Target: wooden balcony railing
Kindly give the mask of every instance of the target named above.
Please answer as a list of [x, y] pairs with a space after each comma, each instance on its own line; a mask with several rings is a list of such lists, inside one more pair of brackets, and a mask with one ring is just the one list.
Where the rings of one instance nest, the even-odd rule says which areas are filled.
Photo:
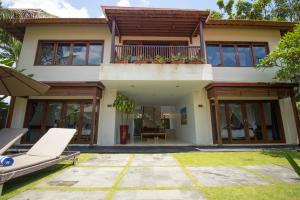
[[116, 45], [115, 48], [114, 62], [117, 63], [174, 63], [178, 64], [183, 63], [187, 63], [185, 64], [192, 63], [190, 64], [205, 63], [204, 58], [201, 58], [201, 48], [198, 46], [167, 46], [145, 45]]

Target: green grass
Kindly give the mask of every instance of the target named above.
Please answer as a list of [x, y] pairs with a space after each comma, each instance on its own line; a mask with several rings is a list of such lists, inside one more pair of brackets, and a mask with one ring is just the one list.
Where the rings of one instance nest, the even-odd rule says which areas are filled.
[[[28, 175], [11, 180], [4, 184], [2, 195], [0, 198], [0, 200], [5, 200], [10, 198], [22, 192], [32, 188], [36, 185], [44, 180], [61, 172], [65, 169], [71, 166], [73, 166], [72, 161], [65, 161], [59, 164], [45, 169]], [[94, 154], [81, 154], [79, 157], [79, 163], [91, 158], [95, 156]]]
[[[20, 193], [29, 189], [48, 190], [108, 190], [108, 194], [105, 200], [112, 200], [117, 190], [151, 190], [155, 189], [160, 190], [170, 190], [174, 189], [183, 190], [200, 190], [207, 200], [267, 200], [293, 200], [300, 199], [300, 184], [285, 183], [277, 180], [277, 181], [268, 176], [259, 174], [251, 170], [246, 169], [242, 166], [251, 165], [280, 164], [288, 165], [284, 152], [278, 151], [263, 151], [259, 152], [207, 152], [181, 153], [169, 154], [174, 157], [187, 176], [193, 181], [195, 185], [190, 187], [160, 187], [150, 188], [144, 187], [124, 188], [120, 187], [120, 183], [126, 174], [129, 167], [132, 167], [131, 163], [134, 158], [133, 154], [128, 163], [124, 167], [112, 188], [41, 188], [37, 187], [37, 184], [52, 176], [54, 176], [71, 166], [72, 162], [68, 161], [62, 163], [38, 172], [10, 181], [6, 183], [3, 191], [4, 195], [0, 199], [8, 199]], [[202, 186], [194, 176], [188, 170], [187, 166], [235, 166], [254, 174], [258, 176], [271, 184], [266, 185], [244, 186], [214, 186], [212, 187]], [[79, 167], [81, 162], [83, 162], [95, 156], [95, 154], [81, 154], [79, 158]], [[289, 154], [294, 158], [296, 162], [300, 163], [300, 153], [293, 151]]]
[[272, 184], [268, 185], [248, 186], [237, 186], [215, 187], [203, 187], [200, 189], [205, 195], [206, 199], [219, 200], [296, 200], [300, 200], [300, 184]]
[[[184, 153], [177, 153], [173, 155], [178, 161], [181, 165], [186, 166], [236, 166], [255, 165], [278, 164], [288, 164], [288, 161], [286, 160], [284, 152], [278, 151], [263, 151], [259, 152], [206, 152]], [[298, 162], [300, 162], [300, 153], [292, 151], [290, 153], [293, 158]]]

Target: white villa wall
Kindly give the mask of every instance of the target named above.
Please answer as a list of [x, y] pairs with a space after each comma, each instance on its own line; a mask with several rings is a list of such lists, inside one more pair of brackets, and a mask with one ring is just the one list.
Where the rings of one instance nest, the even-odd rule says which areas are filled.
[[[42, 81], [98, 81], [131, 80], [180, 80], [185, 80], [194, 81], [205, 80], [205, 84], [214, 81], [241, 82], [273, 82], [276, 69], [271, 69], [262, 71], [249, 67], [212, 67], [208, 65], [155, 65], [109, 64], [110, 60], [110, 55], [111, 35], [107, 25], [102, 25], [32, 25], [27, 27], [18, 66], [21, 69], [26, 69], [26, 73], [33, 73], [35, 79]], [[104, 59], [102, 66], [34, 66], [34, 62], [37, 50], [38, 40], [104, 40]], [[185, 106], [187, 107], [188, 121], [188, 125], [181, 125], [180, 120], [180, 115], [177, 113], [176, 128], [176, 136], [180, 139], [190, 143], [202, 145], [211, 145], [212, 141], [209, 102], [207, 98], [205, 89], [192, 92], [180, 100], [176, 106], [176, 112], [180, 114], [180, 109]], [[204, 31], [204, 36], [206, 41], [247, 41], [268, 42], [270, 50], [274, 49], [280, 38], [279, 30], [271, 29], [229, 28], [210, 28], [206, 27]], [[98, 145], [107, 146], [113, 145], [117, 143], [118, 123], [119, 119], [117, 114], [115, 108], [107, 106], [112, 105], [116, 96], [117, 90], [106, 88], [103, 92], [103, 96], [100, 102], [100, 108], [98, 130]], [[290, 99], [282, 99], [280, 104], [286, 138], [287, 144], [293, 144], [297, 143], [297, 135], [295, 121], [293, 117], [291, 103]], [[12, 127], [23, 127], [27, 99], [17, 98], [12, 121]], [[184, 40], [189, 41], [189, 38], [174, 37], [136, 37], [124, 36], [121, 40]], [[194, 37], [191, 46], [200, 46], [199, 37]], [[116, 44], [118, 44], [118, 38], [116, 38]], [[197, 106], [202, 104], [202, 108]]]
[[98, 133], [98, 140], [97, 144], [99, 145], [106, 146], [110, 146], [115, 144], [116, 142], [115, 132], [116, 130], [116, 112], [115, 108], [111, 106], [116, 98], [117, 92], [116, 90], [112, 90], [106, 89], [107, 90], [103, 91], [103, 96], [100, 102], [100, 107]]
[[204, 87], [201, 91], [193, 92], [194, 108], [195, 127], [196, 133], [196, 140], [198, 145], [209, 145], [213, 144], [211, 121], [210, 112], [209, 102], [205, 88]]
[[211, 65], [207, 64], [200, 65], [188, 64], [178, 64], [174, 65], [170, 64], [109, 64], [101, 66], [100, 74], [100, 80], [150, 80], [196, 80], [211, 81], [213, 80], [212, 73], [212, 69]]
[[104, 40], [104, 54], [103, 63], [109, 63], [110, 59], [111, 35], [107, 26], [105, 25], [82, 25], [78, 26], [72, 25], [38, 25], [33, 26], [27, 26], [19, 61], [17, 68], [26, 69], [26, 73], [30, 73], [34, 74], [34, 78], [41, 81], [99, 81], [99, 74], [100, 66], [34, 66], [35, 57], [39, 40]]
[[13, 114], [12, 119], [11, 127], [14, 128], [23, 128], [24, 121], [25, 115], [27, 104], [27, 100], [28, 99], [24, 98], [17, 97], [15, 102]]
[[298, 141], [297, 130], [294, 116], [293, 114], [292, 103], [290, 98], [287, 98], [279, 100], [281, 113], [282, 117], [283, 124], [284, 128], [286, 143], [289, 144], [298, 144]]
[[[281, 38], [280, 31], [275, 29], [261, 29], [241, 28], [237, 28], [231, 27], [229, 28], [205, 28], [204, 33], [205, 41], [226, 41], [233, 42], [231, 41], [242, 42], [267, 42], [269, 46], [270, 51], [274, 50], [280, 39]], [[273, 82], [275, 81], [274, 77], [277, 70], [276, 68], [272, 68], [267, 70], [258, 70], [254, 67], [213, 67], [213, 73], [214, 81], [244, 82]]]

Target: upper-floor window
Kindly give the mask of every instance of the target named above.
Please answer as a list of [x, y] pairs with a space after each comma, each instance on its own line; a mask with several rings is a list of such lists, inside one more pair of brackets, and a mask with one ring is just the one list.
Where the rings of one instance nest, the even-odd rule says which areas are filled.
[[35, 62], [36, 65], [100, 65], [103, 60], [103, 41], [39, 41], [37, 52], [37, 56]]
[[208, 63], [214, 66], [237, 67], [246, 67], [255, 66], [259, 63], [260, 59], [264, 58], [268, 53], [268, 47], [267, 43], [240, 43], [234, 42], [236, 43], [224, 42], [207, 42], [207, 57]]

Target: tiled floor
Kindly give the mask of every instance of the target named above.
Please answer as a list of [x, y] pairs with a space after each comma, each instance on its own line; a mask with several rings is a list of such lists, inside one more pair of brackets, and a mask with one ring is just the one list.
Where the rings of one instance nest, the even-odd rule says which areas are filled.
[[271, 165], [263, 166], [243, 166], [246, 168], [234, 167], [185, 167], [178, 164], [174, 157], [170, 154], [99, 154], [75, 167], [68, 168], [37, 185], [37, 186], [14, 197], [15, 200], [24, 199], [30, 200], [67, 199], [77, 200], [81, 199], [104, 200], [178, 200], [182, 199], [197, 200], [205, 199], [204, 195], [201, 191], [201, 187], [213, 187], [217, 186], [262, 185], [270, 183], [256, 174], [266, 175], [274, 179], [287, 182], [296, 181], [300, 182], [294, 172], [287, 167]]

